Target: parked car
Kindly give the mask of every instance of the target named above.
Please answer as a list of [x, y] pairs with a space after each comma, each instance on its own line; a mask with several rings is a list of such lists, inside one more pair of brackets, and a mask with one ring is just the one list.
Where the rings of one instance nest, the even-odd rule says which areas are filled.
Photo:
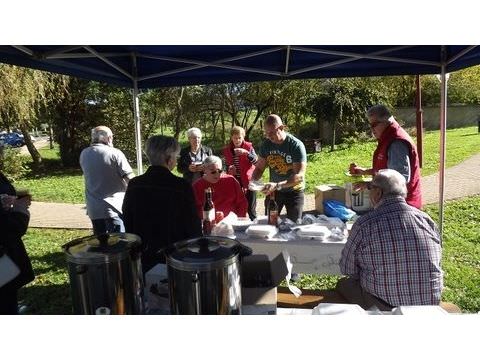
[[24, 137], [23, 135], [16, 132], [11, 132], [13, 133], [9, 133], [0, 135], [0, 143], [3, 140], [4, 145], [9, 145], [13, 147], [20, 147], [24, 145], [25, 145]]

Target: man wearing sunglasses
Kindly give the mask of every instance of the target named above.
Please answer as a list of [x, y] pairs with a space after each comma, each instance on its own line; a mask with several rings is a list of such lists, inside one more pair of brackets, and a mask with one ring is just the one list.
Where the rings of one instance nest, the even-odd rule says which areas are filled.
[[[278, 115], [272, 114], [266, 117], [264, 124], [264, 132], [266, 140], [263, 143], [259, 152], [259, 157], [255, 165], [255, 169], [252, 175], [252, 180], [256, 181], [260, 179], [265, 169], [268, 167], [270, 171], [269, 182], [265, 186], [262, 192], [268, 195], [274, 191], [276, 191], [275, 201], [277, 202], [279, 214], [284, 206], [286, 207], [287, 217], [296, 223], [302, 216], [304, 201], [305, 173], [307, 164], [306, 150], [304, 144], [298, 139], [285, 131], [285, 126]], [[267, 201], [264, 206], [267, 207]]]
[[404, 176], [392, 169], [382, 169], [376, 174], [370, 184], [370, 200], [374, 207], [372, 211], [360, 217], [354, 224], [342, 253], [339, 265], [342, 273], [349, 276], [340, 280], [337, 285], [337, 289], [346, 299], [367, 309], [374, 305], [384, 312], [398, 306], [421, 305], [439, 305], [443, 284], [443, 272], [441, 268], [442, 246], [437, 226], [427, 214], [407, 204], [405, 200], [407, 190]]
[[[384, 105], [376, 105], [367, 110], [367, 115], [372, 133], [378, 141], [377, 147], [373, 154], [372, 168], [363, 168], [354, 163], [350, 164], [350, 173], [353, 175], [374, 175], [381, 169], [394, 169], [404, 176], [407, 183], [407, 196], [406, 200], [408, 204], [420, 209], [422, 205], [421, 186], [421, 177], [420, 172], [419, 159], [416, 147], [409, 135], [398, 123]], [[365, 185], [356, 183], [356, 190], [364, 189]]]
[[223, 173], [222, 160], [214, 155], [210, 155], [203, 161], [204, 169], [203, 176], [192, 184], [195, 196], [197, 210], [200, 217], [202, 217], [202, 212], [205, 199], [205, 188], [211, 188], [212, 192], [212, 200], [216, 211], [221, 211], [226, 217], [230, 212], [234, 212], [239, 217], [246, 217], [248, 204], [247, 200], [243, 191], [240, 186], [239, 182], [231, 175]]

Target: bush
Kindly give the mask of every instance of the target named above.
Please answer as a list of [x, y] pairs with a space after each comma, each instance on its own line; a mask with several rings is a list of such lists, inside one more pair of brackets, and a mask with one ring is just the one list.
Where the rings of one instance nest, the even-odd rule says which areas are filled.
[[19, 149], [11, 147], [7, 145], [0, 149], [0, 169], [4, 174], [10, 181], [14, 181], [19, 178], [26, 173], [28, 169], [27, 169], [26, 165], [28, 158], [19, 155], [20, 151]]

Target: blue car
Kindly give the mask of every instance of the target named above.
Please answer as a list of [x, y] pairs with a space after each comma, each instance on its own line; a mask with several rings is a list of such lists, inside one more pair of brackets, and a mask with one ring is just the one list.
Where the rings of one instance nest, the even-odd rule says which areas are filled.
[[23, 135], [15, 132], [11, 132], [13, 133], [9, 133], [1, 135], [0, 136], [0, 143], [3, 143], [3, 145], [8, 145], [14, 147], [20, 147], [24, 145], [25, 145], [25, 143]]

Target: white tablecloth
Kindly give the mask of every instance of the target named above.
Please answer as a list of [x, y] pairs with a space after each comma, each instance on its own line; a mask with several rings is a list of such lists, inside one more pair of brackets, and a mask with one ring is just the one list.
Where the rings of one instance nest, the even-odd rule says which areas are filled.
[[290, 254], [290, 258], [293, 265], [293, 272], [302, 273], [327, 274], [340, 275], [339, 262], [342, 250], [345, 244], [346, 240], [334, 242], [324, 242], [316, 240], [304, 240], [296, 238], [292, 240], [287, 241], [277, 236], [271, 239], [251, 238], [243, 231], [235, 231], [236, 239], [243, 244], [252, 248], [254, 254], [267, 254], [271, 260], [285, 249]]

